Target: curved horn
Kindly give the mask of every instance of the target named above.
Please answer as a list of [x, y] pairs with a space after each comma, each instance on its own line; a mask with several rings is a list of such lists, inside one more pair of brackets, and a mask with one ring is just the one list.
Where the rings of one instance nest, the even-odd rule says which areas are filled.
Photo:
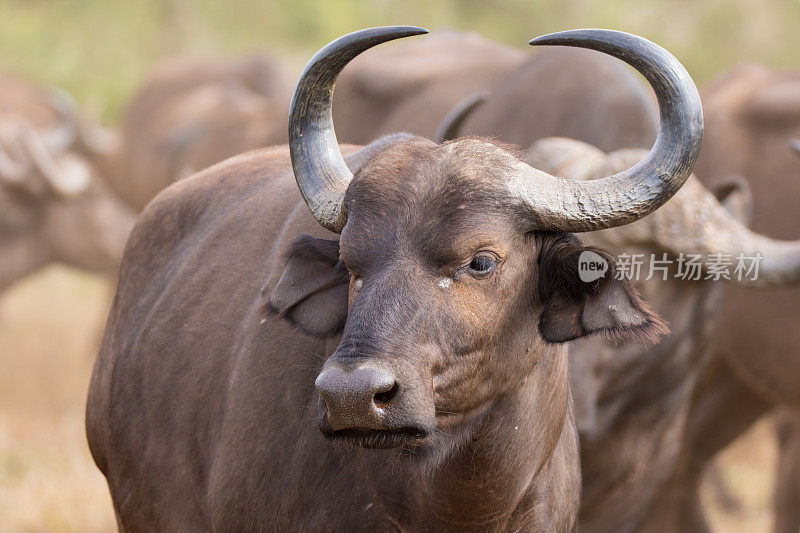
[[450, 110], [437, 128], [436, 132], [432, 140], [438, 144], [457, 138], [464, 122], [471, 114], [474, 110], [487, 101], [490, 95], [489, 91], [481, 91], [467, 97]]
[[58, 89], [52, 89], [49, 100], [50, 104], [57, 112], [59, 116], [58, 125], [50, 130], [42, 133], [42, 139], [48, 149], [55, 153], [59, 153], [65, 150], [72, 145], [76, 138], [77, 109], [77, 105], [73, 98], [66, 92]]
[[90, 170], [84, 162], [72, 154], [64, 154], [57, 163], [54, 159], [45, 142], [38, 134], [31, 129], [27, 129], [23, 135], [23, 139], [32, 159], [41, 173], [56, 192], [65, 197], [74, 197], [80, 195], [88, 186], [90, 182]]
[[683, 66], [666, 50], [643, 38], [614, 30], [587, 29], [561, 32], [543, 36], [529, 42], [533, 45], [562, 45], [593, 49], [621, 59], [637, 69], [653, 87], [659, 104], [661, 121], [656, 142], [646, 159], [629, 170], [591, 182], [578, 182], [556, 178], [527, 165], [520, 165], [520, 170], [509, 182], [510, 192], [520, 198], [533, 217], [535, 229], [580, 232], [609, 228], [633, 222], [654, 211], [677, 192], [689, 176], [699, 153], [702, 140], [703, 124], [702, 109], [697, 89]]
[[291, 101], [289, 123], [289, 144], [293, 171], [301, 193], [313, 215], [322, 226], [336, 233], [340, 233], [346, 223], [346, 214], [343, 208], [343, 197], [352, 176], [339, 150], [332, 119], [332, 97], [335, 80], [347, 63], [364, 51], [384, 42], [404, 37], [429, 33], [425, 28], [401, 26], [390, 26], [365, 29], [351, 33], [333, 41], [314, 55], [304, 70], [296, 87]]

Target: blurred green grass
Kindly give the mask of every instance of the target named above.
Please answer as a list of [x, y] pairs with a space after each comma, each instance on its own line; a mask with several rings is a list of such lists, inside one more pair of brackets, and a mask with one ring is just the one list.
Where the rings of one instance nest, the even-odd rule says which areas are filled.
[[453, 28], [473, 31], [522, 48], [529, 38], [542, 33], [576, 27], [609, 27], [637, 33], [655, 41], [677, 54], [700, 84], [727, 67], [744, 62], [759, 62], [778, 67], [796, 67], [800, 62], [800, 0], [665, 0], [657, 2], [642, 0], [267, 0], [0, 0], [0, 67], [70, 91], [84, 106], [112, 122], [143, 77], [160, 58], [177, 54], [232, 54], [261, 49], [301, 58], [337, 36], [365, 26], [389, 24], [417, 24], [434, 29]]

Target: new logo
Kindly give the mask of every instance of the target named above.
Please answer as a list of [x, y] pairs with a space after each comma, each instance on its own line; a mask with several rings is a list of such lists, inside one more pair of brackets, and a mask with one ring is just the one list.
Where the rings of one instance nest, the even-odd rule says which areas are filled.
[[578, 261], [578, 270], [579, 278], [584, 282], [589, 283], [594, 281], [603, 277], [609, 267], [607, 260], [603, 257], [595, 252], [588, 250], [581, 251]]

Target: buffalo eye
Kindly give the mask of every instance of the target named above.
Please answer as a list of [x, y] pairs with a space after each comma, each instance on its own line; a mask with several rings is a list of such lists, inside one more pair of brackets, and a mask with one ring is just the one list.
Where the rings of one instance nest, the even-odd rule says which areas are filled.
[[486, 276], [494, 272], [498, 264], [496, 258], [489, 254], [484, 253], [474, 256], [468, 266], [470, 274], [476, 277]]

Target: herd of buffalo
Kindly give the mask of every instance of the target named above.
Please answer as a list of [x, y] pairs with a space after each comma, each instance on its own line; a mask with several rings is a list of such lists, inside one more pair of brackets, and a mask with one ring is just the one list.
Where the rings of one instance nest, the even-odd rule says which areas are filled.
[[[698, 92], [687, 71], [668, 51], [640, 37], [612, 30], [570, 30], [531, 40], [541, 50], [519, 50], [469, 34], [446, 32], [367, 50], [386, 41], [428, 33], [417, 27], [379, 27], [353, 32], [324, 47], [309, 61], [292, 94], [285, 71], [266, 55], [227, 61], [171, 60], [157, 69], [133, 97], [118, 128], [106, 130], [87, 117], [67, 94], [11, 75], [0, 76], [0, 291], [52, 261], [120, 277], [89, 390], [86, 424], [91, 454], [108, 482], [120, 531], [642, 531], [708, 531], [698, 491], [717, 454], [767, 413], [777, 413], [779, 452], [774, 491], [775, 531], [796, 533], [800, 527], [800, 293], [800, 75], [749, 64], [729, 70]], [[712, 276], [709, 257], [759, 256], [757, 277]], [[622, 257], [644, 256], [643, 273], [666, 261], [662, 276], [621, 277]], [[581, 277], [581, 257], [597, 257], [609, 270], [590, 282]], [[695, 278], [676, 275], [688, 254], [706, 257]]]

